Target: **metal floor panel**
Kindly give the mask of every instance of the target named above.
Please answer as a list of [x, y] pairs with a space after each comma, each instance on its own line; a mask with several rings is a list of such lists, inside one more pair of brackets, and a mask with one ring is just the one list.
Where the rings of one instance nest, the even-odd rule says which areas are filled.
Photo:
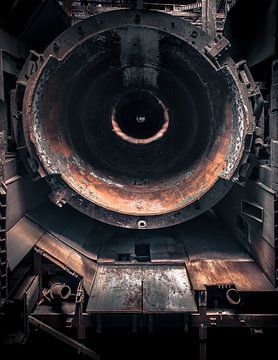
[[[71, 252], [78, 254], [96, 267], [99, 266], [98, 277], [94, 287], [94, 295], [97, 299], [90, 298], [89, 308], [95, 311], [107, 311], [110, 306], [112, 311], [131, 311], [140, 312], [149, 310], [149, 306], [146, 302], [147, 296], [151, 299], [152, 293], [162, 297], [162, 308], [155, 309], [156, 300], [150, 300], [151, 306], [149, 311], [157, 311], [161, 312], [170, 307], [170, 300], [163, 300], [167, 293], [165, 289], [169, 288], [170, 279], [175, 269], [184, 269], [184, 263], [187, 270], [180, 270], [185, 273], [184, 277], [187, 282], [189, 277], [194, 290], [203, 290], [209, 285], [233, 284], [241, 291], [270, 291], [274, 289], [269, 280], [247, 252], [236, 241], [221, 222], [212, 212], [208, 212], [199, 217], [188, 222], [168, 229], [139, 231], [114, 228], [97, 222], [69, 207], [59, 208], [52, 204], [48, 204], [28, 214], [27, 217], [31, 219], [47, 232], [53, 235], [51, 244], [56, 244], [57, 248], [67, 246], [71, 248]], [[159, 270], [159, 266], [171, 266], [172, 272], [163, 271], [166, 275], [165, 285], [162, 274], [158, 275], [151, 270], [146, 277], [143, 270], [139, 272], [139, 267]], [[147, 249], [144, 260], [138, 258], [136, 248], [145, 244]], [[53, 246], [53, 258], [57, 257], [58, 250]], [[82, 263], [75, 263], [75, 267], [82, 268]], [[114, 297], [109, 299], [110, 291]], [[111, 271], [104, 274], [106, 268]], [[144, 300], [141, 294], [143, 290]], [[108, 300], [104, 297], [108, 294]]]
[[243, 261], [211, 260], [189, 261], [186, 265], [191, 282], [194, 290], [205, 290], [206, 286], [234, 284], [239, 291], [252, 292], [260, 291], [264, 292], [269, 291], [275, 291], [275, 289], [269, 280], [254, 261], [250, 259], [250, 261]]
[[151, 265], [99, 265], [87, 308], [87, 312], [92, 313], [166, 313], [186, 313], [198, 311], [196, 305], [185, 266]]

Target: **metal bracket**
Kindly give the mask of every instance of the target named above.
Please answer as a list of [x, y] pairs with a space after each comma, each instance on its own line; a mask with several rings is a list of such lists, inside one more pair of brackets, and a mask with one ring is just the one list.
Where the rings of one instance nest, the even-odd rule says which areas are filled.
[[245, 60], [242, 60], [236, 64], [237, 69], [238, 69], [240, 80], [245, 84], [248, 91], [250, 97], [257, 95], [261, 95], [259, 87], [258, 87], [253, 78]]
[[28, 318], [32, 311], [39, 297], [40, 289], [40, 279], [38, 275], [34, 276], [28, 287], [24, 293], [24, 299], [23, 297], [24, 305], [24, 331], [27, 338], [28, 338], [29, 334], [29, 323]]
[[230, 47], [231, 46], [229, 41], [224, 37], [223, 37], [220, 35], [218, 35], [218, 37], [214, 39], [214, 41], [208, 44], [205, 48], [205, 52], [208, 57], [212, 60], [219, 60], [219, 59]]
[[44, 56], [32, 50], [30, 52], [29, 61], [25, 77], [27, 81], [31, 76], [37, 72], [40, 66], [43, 62], [44, 60]]
[[215, 317], [211, 317], [209, 318], [210, 324], [210, 326], [215, 327], [213, 326], [217, 326], [217, 318]]
[[77, 289], [75, 304], [76, 302], [75, 315], [77, 330], [77, 338], [80, 340], [84, 340], [85, 338], [85, 330], [83, 314], [84, 294], [84, 290], [83, 285], [81, 280], [80, 282]]

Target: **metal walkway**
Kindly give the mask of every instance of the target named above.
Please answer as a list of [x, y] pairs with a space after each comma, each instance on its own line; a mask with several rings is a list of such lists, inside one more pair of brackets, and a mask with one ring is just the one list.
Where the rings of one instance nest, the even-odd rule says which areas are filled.
[[196, 312], [197, 308], [191, 288], [190, 283], [185, 266], [151, 265], [99, 265], [87, 308], [88, 313], [152, 313], [189, 313]]

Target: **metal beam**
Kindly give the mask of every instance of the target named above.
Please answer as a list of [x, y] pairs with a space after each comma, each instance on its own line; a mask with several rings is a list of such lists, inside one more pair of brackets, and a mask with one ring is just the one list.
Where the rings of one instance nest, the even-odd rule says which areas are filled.
[[61, 341], [76, 349], [78, 352], [78, 354], [82, 354], [92, 359], [99, 360], [99, 355], [79, 342], [67, 336], [51, 327], [44, 323], [31, 316], [29, 316], [29, 323], [38, 328], [51, 335]]
[[208, 33], [210, 36], [215, 37], [216, 35], [216, 0], [202, 0], [202, 30]]

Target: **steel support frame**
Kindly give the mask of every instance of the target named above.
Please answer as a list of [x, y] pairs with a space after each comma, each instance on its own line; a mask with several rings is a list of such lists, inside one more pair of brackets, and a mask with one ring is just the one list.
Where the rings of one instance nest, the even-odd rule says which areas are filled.
[[214, 38], [216, 35], [216, 0], [202, 0], [202, 30], [206, 32], [211, 36]]
[[60, 332], [43, 322], [30, 315], [29, 315], [28, 319], [30, 324], [39, 329], [40, 329], [48, 334], [61, 341], [76, 349], [78, 354], [81, 354], [86, 356], [92, 359], [99, 360], [99, 358], [98, 354], [93, 351], [77, 341], [67, 336]]
[[[223, 329], [227, 328], [248, 329], [278, 329], [278, 314], [238, 314], [214, 312], [208, 312], [206, 309], [205, 303], [206, 291], [201, 295], [202, 305], [198, 314], [189, 314], [188, 317], [184, 317], [186, 320], [186, 324], [189, 329], [186, 328], [186, 333], [192, 329], [199, 329], [199, 360], [207, 360], [207, 336], [210, 329], [216, 328]], [[65, 315], [55, 313], [39, 315], [33, 312], [29, 317], [29, 323], [39, 328], [82, 352], [86, 355], [87, 350], [83, 352], [84, 347], [82, 343], [66, 336], [54, 328], [62, 328], [66, 321], [74, 318], [74, 314]], [[101, 332], [101, 314], [94, 314], [82, 313], [82, 320], [84, 329], [89, 328], [94, 328], [96, 334]], [[130, 331], [134, 333], [134, 315], [130, 314]], [[148, 314], [149, 320], [145, 322], [149, 324], [153, 321], [153, 314]], [[78, 323], [72, 326], [78, 330]], [[150, 326], [145, 327], [150, 331]]]
[[[251, 313], [253, 314], [242, 313], [234, 314], [226, 312], [225, 313], [209, 311], [204, 316], [200, 313], [189, 314], [189, 328], [199, 328], [202, 324], [209, 328], [257, 328], [278, 328], [278, 314], [257, 313], [259, 314]], [[33, 312], [32, 316], [49, 324], [54, 327], [63, 327], [65, 319], [73, 318], [75, 314], [58, 314], [56, 313], [40, 314]], [[94, 314], [82, 313], [83, 321], [83, 326], [86, 328], [91, 328], [96, 326], [96, 318], [101, 314]], [[129, 314], [132, 318], [133, 314]], [[133, 324], [131, 320], [129, 324]], [[153, 314], [146, 315], [148, 316]]]

